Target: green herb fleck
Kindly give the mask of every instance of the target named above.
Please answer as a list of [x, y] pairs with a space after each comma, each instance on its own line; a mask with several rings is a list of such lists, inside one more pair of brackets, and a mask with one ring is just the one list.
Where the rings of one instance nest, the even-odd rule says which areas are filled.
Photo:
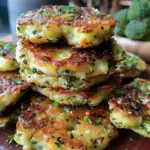
[[87, 116], [85, 116], [84, 119], [84, 121], [89, 123], [92, 124], [92, 120]]
[[146, 95], [150, 95], [150, 92], [145, 92]]
[[22, 81], [20, 80], [16, 81], [15, 81], [17, 85], [21, 85], [22, 83]]
[[59, 107], [59, 103], [55, 102], [53, 104], [54, 107]]
[[100, 125], [102, 122], [102, 121], [99, 117], [95, 122], [96, 125]]
[[4, 42], [0, 42], [0, 46], [4, 48], [5, 50], [14, 51], [16, 50], [16, 44], [9, 44]]
[[125, 93], [125, 91], [118, 89], [117, 88], [114, 92], [115, 95], [124, 95]]
[[8, 135], [9, 144], [12, 144], [14, 141], [14, 135]]
[[39, 9], [37, 13], [40, 14], [41, 14], [45, 11], [43, 9]]
[[95, 60], [91, 60], [89, 63], [89, 67], [90, 71], [85, 74], [88, 75], [94, 72]]
[[45, 13], [42, 14], [46, 17], [50, 17], [51, 16], [50, 13], [43, 12]]
[[131, 85], [133, 88], [137, 88], [139, 86], [139, 82], [137, 81], [135, 81], [131, 83]]
[[4, 56], [5, 55], [4, 51], [1, 50], [0, 52], [0, 56]]
[[72, 14], [68, 16], [65, 17], [68, 19], [72, 19], [76, 16]]
[[99, 16], [106, 16], [101, 12], [99, 10], [98, 15]]
[[37, 143], [37, 141], [31, 141], [32, 146], [33, 145], [36, 145]]
[[71, 117], [65, 112], [64, 111], [63, 115], [65, 119], [69, 119]]
[[[63, 6], [61, 7], [58, 9], [57, 8], [58, 11], [55, 10], [55, 11], [57, 14], [66, 13], [78, 13], [80, 11], [78, 10], [74, 7], [70, 6]], [[55, 9], [56, 9], [56, 8], [55, 7]]]

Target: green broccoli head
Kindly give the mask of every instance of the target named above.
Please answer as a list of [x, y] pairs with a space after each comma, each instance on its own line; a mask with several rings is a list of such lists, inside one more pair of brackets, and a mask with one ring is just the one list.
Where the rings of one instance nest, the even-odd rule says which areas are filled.
[[145, 41], [150, 41], [150, 17], [148, 17], [143, 20], [143, 21], [146, 27], [145, 31], [146, 29], [146, 31], [145, 35], [142, 40]]
[[120, 28], [122, 26], [126, 26], [126, 23], [127, 25], [129, 21], [128, 18], [128, 9], [122, 9], [124, 10], [120, 10], [120, 11], [116, 13], [115, 18], [117, 20], [117, 24]]
[[115, 18], [117, 21], [117, 25], [114, 31], [116, 35], [124, 36], [124, 34], [125, 28], [129, 21], [127, 15], [128, 17], [127, 13], [128, 15], [128, 9], [124, 9], [116, 13]]
[[132, 20], [134, 21], [130, 21], [128, 25], [127, 25], [125, 30], [125, 34], [127, 38], [135, 40], [139, 40], [143, 39], [146, 33], [146, 26], [144, 22], [140, 20]]
[[126, 27], [121, 26], [123, 27], [121, 27], [117, 25], [114, 30], [115, 35], [122, 36], [124, 36], [125, 28]]
[[132, 4], [129, 8], [128, 13], [128, 18], [129, 20], [133, 20], [138, 19], [145, 18], [145, 17], [150, 15], [150, 1], [148, 0], [134, 0]]
[[141, 10], [140, 8], [141, 17], [146, 18], [144, 17], [150, 16], [150, 0], [140, 0], [140, 4], [141, 8], [140, 6]]

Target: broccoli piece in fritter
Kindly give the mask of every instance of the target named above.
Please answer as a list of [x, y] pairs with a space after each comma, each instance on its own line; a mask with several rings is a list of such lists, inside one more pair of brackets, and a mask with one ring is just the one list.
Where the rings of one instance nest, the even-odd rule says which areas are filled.
[[125, 32], [126, 37], [130, 39], [136, 40], [140, 40], [145, 36], [146, 32], [146, 25], [143, 21], [139, 20], [134, 20], [130, 22], [127, 26]]
[[128, 13], [128, 19], [132, 21], [132, 20], [136, 19], [145, 18], [145, 17], [150, 15], [150, 1], [148, 0], [135, 0], [135, 2], [134, 0], [132, 4], [129, 8]]
[[135, 80], [129, 84], [125, 85], [122, 86], [114, 90], [112, 96], [109, 101], [110, 115], [110, 119], [111, 121], [116, 127], [121, 128], [126, 128], [134, 131], [138, 133], [142, 136], [150, 138], [150, 98], [149, 100], [150, 92], [150, 81], [148, 80], [137, 78]]

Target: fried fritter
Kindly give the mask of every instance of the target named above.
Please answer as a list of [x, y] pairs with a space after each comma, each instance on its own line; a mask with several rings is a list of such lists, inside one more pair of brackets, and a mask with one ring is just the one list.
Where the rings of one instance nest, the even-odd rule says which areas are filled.
[[15, 44], [11, 44], [3, 42], [0, 41], [0, 70], [1, 72], [8, 71], [13, 71], [18, 69], [19, 67], [19, 66], [16, 60], [15, 61], [15, 57], [16, 45]]
[[121, 128], [125, 128], [130, 129], [136, 132], [145, 137], [149, 137], [150, 139], [150, 81], [138, 78], [129, 84], [125, 85], [115, 90], [113, 95], [110, 99], [109, 103], [110, 113], [110, 119], [111, 121], [116, 127]]
[[8, 106], [15, 104], [18, 100], [27, 90], [30, 85], [21, 79], [18, 73], [19, 72], [0, 72], [0, 113], [5, 110]]
[[109, 68], [111, 67], [115, 67], [115, 63], [112, 63], [112, 61], [119, 61], [123, 59], [124, 57], [124, 53], [123, 49], [112, 40], [111, 41], [107, 41], [103, 43], [98, 47], [96, 48], [92, 48], [88, 50], [83, 50], [81, 51], [70, 48], [72, 47], [57, 44], [57, 45], [44, 44], [40, 45], [33, 44], [20, 40], [20, 41], [17, 46], [16, 54], [16, 58], [22, 69], [28, 69], [35, 72], [41, 72], [49, 76], [55, 77], [66, 76], [73, 76], [78, 78], [85, 79], [93, 77], [100, 75], [105, 75], [109, 72]]
[[116, 71], [118, 71], [120, 73], [121, 77], [126, 78], [133, 78], [137, 77], [143, 72], [146, 70], [147, 66], [146, 62], [139, 57], [129, 52], [126, 52], [126, 58], [122, 61], [117, 64], [117, 68]]
[[34, 86], [32, 87], [34, 91], [36, 91], [48, 97], [52, 100], [57, 102], [61, 104], [76, 106], [79, 105], [83, 105], [87, 104], [91, 106], [95, 106], [102, 102], [103, 100], [108, 99], [113, 89], [114, 91], [115, 87], [114, 85], [105, 85], [95, 88], [93, 87], [89, 89], [81, 91], [74, 91], [65, 89], [61, 89], [47, 88]]
[[23, 150], [29, 149], [32, 150], [34, 149], [39, 150], [43, 149], [48, 150], [48, 149], [55, 150], [79, 150], [83, 149], [90, 150], [103, 150], [109, 143], [113, 138], [117, 136], [117, 131], [115, 127], [110, 123], [108, 116], [108, 109], [101, 106], [97, 107], [90, 107], [90, 108], [86, 106], [82, 107], [71, 107], [59, 105], [48, 99], [42, 96], [37, 95], [32, 98], [31, 106], [27, 110], [22, 113], [17, 125], [16, 133], [14, 139], [17, 143], [23, 146]]
[[105, 82], [101, 85], [96, 85], [88, 89], [80, 90], [74, 90], [58, 88], [46, 87], [48, 88], [44, 87], [32, 86], [33, 90], [42, 94], [45, 96], [49, 97], [51, 100], [55, 101], [60, 104], [75, 106], [79, 105], [83, 105], [87, 104], [90, 106], [96, 106], [104, 100], [108, 100], [108, 99], [112, 92], [117, 86], [121, 84], [121, 80], [118, 76], [118, 75], [113, 74], [115, 75], [111, 75], [108, 81]]
[[26, 93], [23, 97], [22, 96], [19, 100], [15, 105], [8, 107], [0, 114], [0, 128], [5, 128], [6, 126], [10, 126], [16, 124], [18, 120], [18, 118], [21, 114], [21, 112], [25, 110], [29, 107], [30, 101], [30, 97], [31, 99], [29, 92], [26, 96]]
[[96, 9], [92, 8], [82, 7], [60, 6], [44, 6], [39, 9], [40, 10], [35, 10], [27, 12], [21, 15], [17, 20], [17, 34], [20, 38], [28, 40], [30, 42], [39, 44], [44, 43], [52, 42], [56, 43], [57, 42], [61, 39], [65, 39], [68, 43], [70, 45], [77, 48], [84, 48], [96, 46], [112, 36], [113, 30], [116, 24], [116, 22], [111, 16], [103, 14]]
[[95, 84], [99, 84], [105, 81], [109, 78], [110, 74], [109, 73], [105, 75], [100, 75], [92, 78], [86, 79], [82, 79], [72, 76], [65, 76], [55, 77], [46, 75], [42, 73], [37, 72], [34, 70], [32, 71], [28, 69], [22, 70], [24, 69], [20, 69], [20, 74], [23, 80], [27, 81], [28, 83], [35, 84], [37, 86], [45, 87], [60, 88], [68, 89], [73, 90], [81, 90], [89, 88], [95, 85]]

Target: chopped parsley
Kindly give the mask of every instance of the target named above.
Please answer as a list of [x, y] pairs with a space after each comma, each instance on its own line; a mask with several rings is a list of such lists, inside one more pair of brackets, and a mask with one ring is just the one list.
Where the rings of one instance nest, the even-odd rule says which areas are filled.
[[145, 92], [146, 95], [150, 95], [150, 92]]
[[100, 125], [102, 122], [102, 121], [99, 117], [95, 122], [96, 125]]
[[14, 135], [8, 135], [9, 144], [12, 144], [14, 141]]
[[15, 81], [17, 85], [21, 85], [22, 83], [22, 81], [20, 80], [16, 81]]
[[37, 13], [40, 14], [41, 14], [45, 11], [43, 9], [39, 9]]
[[59, 107], [59, 103], [55, 102], [53, 104], [54, 107]]
[[84, 121], [89, 123], [92, 124], [92, 120], [87, 116], [85, 116], [84, 119]]
[[115, 89], [114, 92], [115, 95], [124, 95], [125, 93], [125, 91], [119, 89]]
[[137, 88], [139, 86], [139, 82], [137, 80], [133, 82], [132, 81], [131, 85], [133, 88]]
[[63, 115], [65, 119], [69, 119], [71, 117], [65, 112], [64, 111]]
[[32, 146], [33, 145], [36, 145], [37, 143], [37, 141], [31, 141]]
[[101, 12], [99, 10], [98, 15], [99, 16], [106, 16]]
[[0, 52], [0, 56], [4, 56], [5, 55], [4, 51], [1, 50]]
[[9, 44], [4, 42], [0, 42], [0, 46], [4, 48], [5, 50], [14, 51], [16, 50], [16, 44]]
[[49, 13], [44, 12], [43, 15], [46, 17], [50, 17], [52, 15]]
[[70, 6], [61, 6], [58, 10], [55, 6], [54, 9], [54, 10], [56, 14], [67, 13], [78, 13], [80, 11], [78, 10], [74, 7]]
[[95, 60], [91, 60], [89, 63], [89, 67], [90, 71], [85, 73], [87, 74], [85, 75], [88, 75], [94, 72]]

